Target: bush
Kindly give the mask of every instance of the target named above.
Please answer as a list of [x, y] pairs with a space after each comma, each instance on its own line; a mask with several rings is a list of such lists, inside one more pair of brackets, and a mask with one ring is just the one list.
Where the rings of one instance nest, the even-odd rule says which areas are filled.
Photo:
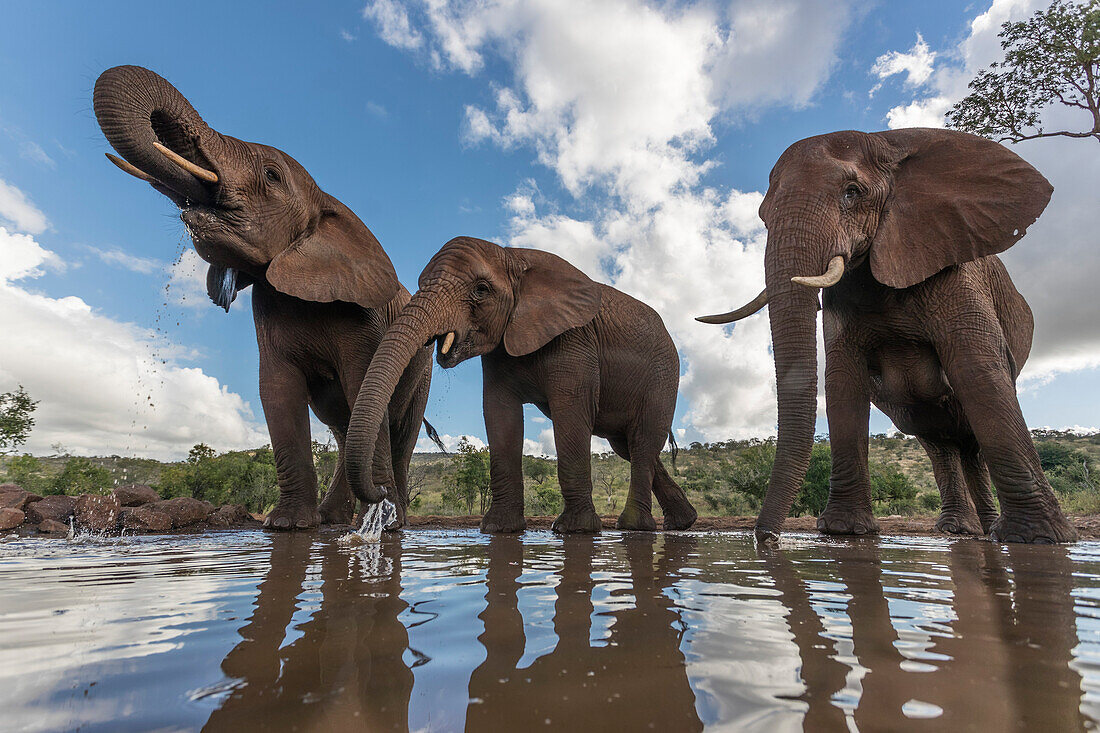
[[79, 457], [71, 457], [66, 462], [61, 472], [54, 480], [47, 493], [72, 495], [89, 494], [106, 494], [112, 485], [110, 472], [102, 466], [87, 458]]
[[52, 482], [46, 472], [42, 461], [31, 455], [25, 454], [10, 459], [7, 465], [7, 476], [10, 481], [19, 485], [27, 491], [38, 494], [52, 493]]

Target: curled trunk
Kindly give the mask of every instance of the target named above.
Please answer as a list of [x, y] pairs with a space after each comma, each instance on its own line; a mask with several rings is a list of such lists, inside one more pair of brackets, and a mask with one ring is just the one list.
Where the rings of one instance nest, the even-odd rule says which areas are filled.
[[402, 375], [417, 352], [434, 336], [442, 330], [445, 309], [440, 292], [420, 290], [416, 293], [389, 327], [373, 357], [356, 399], [347, 434], [346, 476], [353, 491], [360, 500], [370, 503], [380, 502], [384, 495], [373, 483], [370, 472], [377, 439], [391, 398]]
[[811, 257], [790, 258], [792, 252], [807, 251], [805, 238], [798, 233], [793, 232], [770, 236], [765, 261], [769, 310], [777, 384], [778, 418], [778, 437], [775, 461], [764, 502], [757, 521], [756, 534], [758, 539], [767, 540], [776, 537], [803, 482], [809, 464], [817, 412], [817, 364], [816, 343], [817, 293], [790, 281], [792, 277], [820, 269]]
[[222, 137], [207, 125], [188, 101], [169, 82], [150, 70], [136, 66], [118, 66], [105, 71], [97, 80], [93, 94], [93, 104], [97, 120], [105, 136], [122, 158], [142, 172], [154, 178], [167, 196], [209, 204], [213, 195], [210, 187], [172, 161], [153, 146], [158, 143], [203, 168], [214, 169], [211, 161], [223, 147]]

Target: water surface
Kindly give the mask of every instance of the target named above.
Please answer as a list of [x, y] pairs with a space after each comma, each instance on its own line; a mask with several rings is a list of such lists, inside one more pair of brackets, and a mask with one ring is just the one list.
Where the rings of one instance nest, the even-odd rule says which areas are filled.
[[1100, 680], [1100, 542], [1064, 547], [1003, 547], [982, 541], [935, 538], [830, 541], [813, 537], [787, 537], [782, 550], [757, 553], [749, 535], [616, 533], [564, 539], [543, 531], [490, 539], [473, 531], [415, 531], [386, 537], [381, 546], [342, 548], [332, 532], [308, 535], [241, 532], [83, 542], [16, 540], [0, 544], [0, 728], [14, 730], [477, 730], [866, 730], [1073, 730], [1095, 728]]

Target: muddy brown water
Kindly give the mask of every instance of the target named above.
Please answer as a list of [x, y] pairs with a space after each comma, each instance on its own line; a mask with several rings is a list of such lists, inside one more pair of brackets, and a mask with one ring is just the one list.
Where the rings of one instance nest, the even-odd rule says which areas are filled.
[[746, 533], [659, 534], [606, 532], [597, 538], [561, 538], [543, 531], [490, 539], [472, 530], [417, 530], [386, 537], [380, 547], [340, 547], [333, 532], [292, 535], [244, 531], [98, 541], [15, 539], [0, 544], [0, 730], [433, 730], [760, 730], [1073, 730], [1094, 728], [1100, 712], [1100, 542], [1060, 547], [999, 546], [985, 541], [901, 537], [835, 541], [789, 534], [780, 550], [758, 552]]

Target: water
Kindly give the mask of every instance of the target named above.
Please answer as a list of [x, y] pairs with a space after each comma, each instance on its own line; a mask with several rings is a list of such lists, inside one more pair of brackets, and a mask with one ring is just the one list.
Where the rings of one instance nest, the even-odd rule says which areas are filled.
[[396, 520], [396, 509], [393, 503], [386, 499], [371, 505], [365, 509], [360, 529], [338, 538], [337, 543], [344, 545], [353, 546], [365, 544], [379, 543], [384, 529]]
[[787, 536], [782, 550], [758, 554], [747, 534], [615, 534], [564, 539], [542, 531], [492, 539], [471, 531], [409, 531], [360, 548], [339, 545], [335, 531], [310, 534], [221, 533], [165, 537], [133, 537], [114, 544], [16, 539], [0, 544], [0, 726], [7, 730], [394, 730], [759, 730], [1072, 730], [1093, 728], [1100, 712], [1100, 543], [1032, 548], [936, 538], [835, 541]]

